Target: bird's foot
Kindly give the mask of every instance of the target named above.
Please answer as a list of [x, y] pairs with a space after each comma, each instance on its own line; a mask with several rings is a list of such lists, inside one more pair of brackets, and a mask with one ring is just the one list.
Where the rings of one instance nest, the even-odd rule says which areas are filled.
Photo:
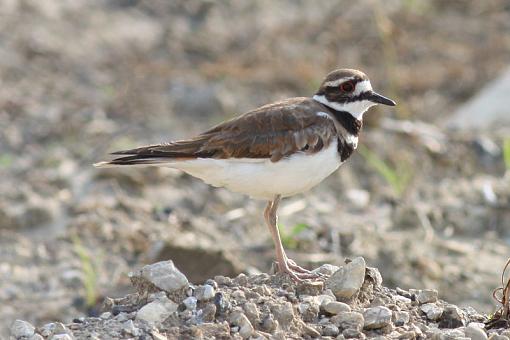
[[284, 273], [290, 276], [292, 280], [299, 283], [308, 280], [313, 280], [321, 278], [322, 276], [321, 274], [310, 271], [298, 265], [292, 260], [287, 259], [281, 263], [277, 263], [278, 269], [279, 272]]

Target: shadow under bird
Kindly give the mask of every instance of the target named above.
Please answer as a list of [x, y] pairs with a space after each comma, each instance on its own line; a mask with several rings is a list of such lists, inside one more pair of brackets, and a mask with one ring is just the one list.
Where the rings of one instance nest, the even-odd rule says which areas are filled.
[[328, 74], [314, 96], [292, 98], [266, 105], [219, 124], [193, 138], [155, 145], [151, 145], [112, 153], [121, 156], [110, 161], [96, 163], [95, 167], [158, 166], [179, 169], [215, 187], [224, 187], [232, 191], [249, 195], [253, 198], [267, 200], [264, 216], [275, 246], [278, 270], [289, 275], [295, 281], [318, 278], [318, 275], [299, 266], [286, 256], [277, 227], [277, 211], [281, 198], [304, 192], [318, 184], [345, 162], [356, 148], [364, 114], [370, 107], [379, 104], [395, 106], [395, 102], [373, 91], [370, 81], [366, 75], [360, 71], [351, 69], [338, 69]]

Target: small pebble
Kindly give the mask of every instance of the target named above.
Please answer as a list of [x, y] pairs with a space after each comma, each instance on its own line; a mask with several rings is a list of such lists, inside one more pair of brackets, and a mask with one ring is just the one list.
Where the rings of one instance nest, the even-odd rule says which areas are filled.
[[182, 303], [186, 308], [187, 309], [192, 311], [196, 309], [197, 305], [197, 298], [192, 296], [185, 298]]
[[357, 294], [364, 281], [366, 270], [366, 265], [365, 261], [362, 257], [358, 257], [351, 262], [342, 267], [326, 280], [326, 286], [332, 291], [338, 300], [351, 299], [355, 294]]
[[364, 311], [363, 316], [365, 321], [364, 326], [365, 329], [377, 329], [385, 327], [391, 325], [392, 311], [386, 307], [382, 306], [378, 306], [376, 307], [369, 308]]
[[29, 323], [25, 321], [21, 320], [15, 320], [11, 326], [10, 330], [12, 337], [17, 338], [25, 337], [29, 337], [35, 334], [35, 327]]
[[327, 336], [336, 337], [339, 333], [339, 328], [336, 326], [332, 324], [326, 324], [322, 329], [322, 334], [323, 336]]
[[394, 312], [393, 313], [393, 321], [396, 327], [397, 326], [402, 326], [408, 323], [410, 319], [410, 316], [408, 312], [404, 311], [396, 311]]
[[216, 293], [214, 288], [210, 285], [206, 284], [197, 288], [195, 291], [195, 297], [196, 297], [198, 301], [206, 301], [210, 300], [214, 297]]
[[357, 312], [344, 312], [331, 317], [331, 322], [337, 326], [342, 329], [349, 329], [362, 330], [364, 323], [364, 318], [362, 314]]
[[483, 329], [474, 325], [470, 324], [466, 327], [465, 332], [465, 336], [473, 340], [484, 340], [488, 339], [487, 335]]
[[101, 314], [100, 317], [100, 318], [105, 320], [111, 318], [112, 314], [109, 312], [105, 312]]
[[429, 289], [423, 289], [425, 290], [420, 290], [416, 297], [417, 301], [421, 304], [430, 303], [436, 302], [438, 299], [438, 292], [437, 290]]
[[328, 302], [330, 303], [325, 304], [323, 308], [325, 312], [335, 315], [344, 312], [350, 312], [351, 310], [350, 306], [344, 303], [335, 301]]
[[420, 309], [426, 314], [428, 320], [435, 321], [437, 320], [442, 316], [443, 312], [443, 308], [440, 307], [433, 303], [428, 303], [421, 306], [420, 305]]

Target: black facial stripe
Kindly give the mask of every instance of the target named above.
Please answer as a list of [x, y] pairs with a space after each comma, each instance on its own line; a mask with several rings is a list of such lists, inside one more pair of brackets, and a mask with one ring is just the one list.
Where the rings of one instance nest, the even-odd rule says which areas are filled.
[[357, 101], [368, 100], [371, 94], [371, 92], [367, 91], [363, 92], [358, 95], [354, 96], [350, 96], [340, 92], [334, 91], [330, 92], [316, 93], [319, 95], [324, 95], [327, 99], [328, 101], [333, 102], [341, 103], [343, 104]]

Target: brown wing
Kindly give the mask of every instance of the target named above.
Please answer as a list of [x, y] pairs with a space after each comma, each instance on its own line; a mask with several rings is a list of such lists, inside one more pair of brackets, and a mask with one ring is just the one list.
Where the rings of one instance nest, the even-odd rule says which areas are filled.
[[295, 98], [289, 100], [265, 106], [220, 124], [194, 138], [163, 144], [116, 152], [113, 154], [130, 155], [130, 156], [115, 159], [109, 164], [152, 164], [161, 162], [170, 158], [175, 159], [210, 158], [269, 158], [274, 162], [295, 152], [301, 152], [314, 153], [329, 145], [336, 135], [336, 129], [333, 121], [328, 115], [316, 113], [325, 110], [322, 106], [311, 99], [305, 98]]

